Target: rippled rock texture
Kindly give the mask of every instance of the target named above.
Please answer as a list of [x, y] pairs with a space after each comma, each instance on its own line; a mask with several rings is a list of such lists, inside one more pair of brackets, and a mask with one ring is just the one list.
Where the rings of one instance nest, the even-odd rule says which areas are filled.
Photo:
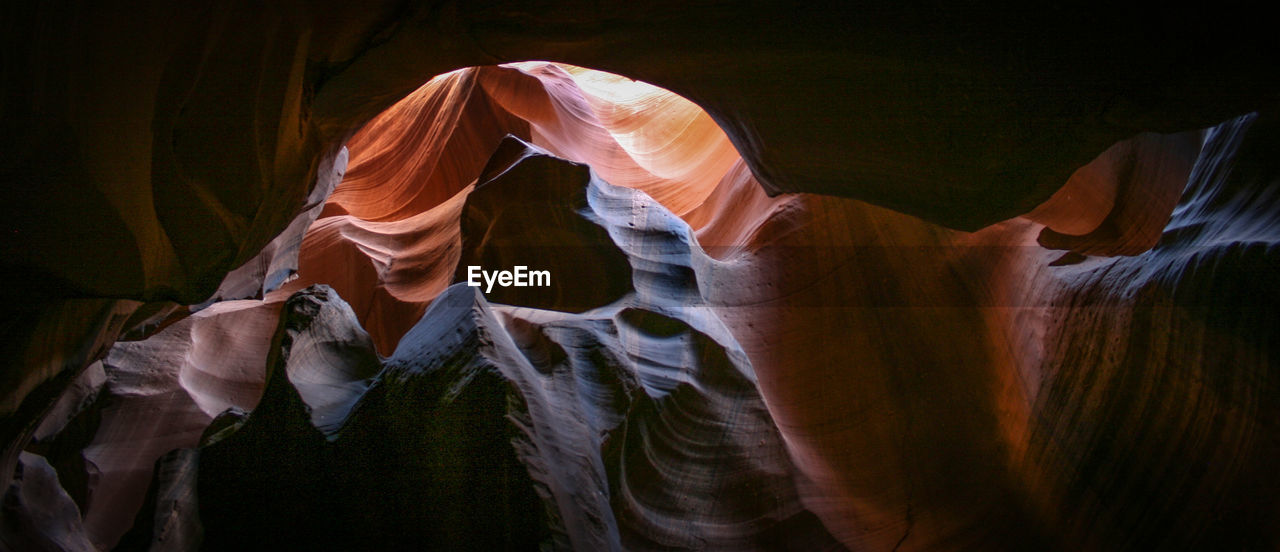
[[[981, 550], [1273, 550], [1280, 546], [1276, 355], [1278, 63], [1267, 19], [1215, 5], [1201, 11], [968, 6], [742, 4], [456, 3], [68, 6], [37, 2], [4, 7], [0, 159], [0, 405], [1, 547], [20, 550], [451, 548]], [[461, 284], [473, 262], [549, 270], [552, 287], [478, 290]], [[530, 58], [577, 63], [651, 81], [690, 98], [608, 74]]]
[[[709, 308], [699, 301], [693, 265], [705, 261], [687, 226], [642, 193], [601, 182], [587, 169], [533, 150], [513, 139], [504, 144], [489, 166], [495, 175], [469, 195], [463, 212], [484, 211], [498, 198], [521, 198], [505, 205], [565, 225], [560, 231], [579, 237], [558, 247], [575, 255], [611, 249], [625, 265], [617, 275], [631, 283], [607, 298], [598, 296], [608, 287], [560, 285], [565, 301], [591, 306], [579, 314], [543, 309], [539, 294], [507, 294], [506, 305], [491, 305], [478, 289], [458, 282], [445, 290], [381, 365], [347, 305], [328, 287], [310, 287], [286, 301], [264, 401], [238, 427], [221, 432], [200, 454], [201, 513], [209, 546], [233, 548], [262, 544], [327, 548], [425, 549], [533, 549], [541, 543], [560, 549], [598, 550], [701, 549], [840, 549], [840, 545], [801, 504], [786, 448], [759, 394], [746, 356]], [[550, 243], [535, 248], [508, 242], [507, 259], [570, 274]], [[540, 239], [527, 232], [506, 234], [508, 240]], [[486, 236], [505, 231], [493, 216]]]

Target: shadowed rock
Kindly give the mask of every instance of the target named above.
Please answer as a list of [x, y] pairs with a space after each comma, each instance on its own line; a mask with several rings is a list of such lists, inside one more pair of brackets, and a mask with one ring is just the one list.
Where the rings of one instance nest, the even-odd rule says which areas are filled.
[[[260, 405], [242, 421], [226, 427], [201, 455], [201, 509], [208, 544], [228, 547], [251, 542], [301, 542], [327, 549], [347, 546], [404, 549], [432, 546], [475, 549], [531, 549], [547, 542], [560, 549], [599, 550], [715, 549], [719, 550], [842, 549], [801, 504], [791, 460], [759, 394], [747, 358], [711, 311], [699, 303], [693, 265], [706, 256], [691, 246], [691, 229], [641, 192], [605, 184], [574, 164], [537, 154], [514, 157], [540, 170], [526, 184], [556, 185], [548, 178], [568, 175], [585, 193], [546, 207], [599, 229], [583, 241], [610, 250], [629, 267], [619, 295], [605, 305], [575, 314], [517, 305], [491, 305], [479, 290], [459, 282], [437, 297], [365, 389], [339, 386], [343, 401], [307, 392], [299, 377], [309, 366], [351, 366], [350, 359], [371, 358], [372, 345], [358, 340], [317, 348], [307, 343], [334, 343], [315, 336], [346, 335], [358, 329], [353, 317], [324, 316], [339, 299], [325, 288], [309, 288], [289, 298], [277, 336], [272, 375]], [[514, 206], [522, 197], [505, 197]]]
[[59, 484], [57, 474], [43, 457], [25, 452], [20, 455], [12, 482], [4, 493], [0, 510], [0, 542], [6, 550], [26, 550], [46, 552], [89, 552], [96, 549], [86, 535], [77, 507]]
[[196, 482], [198, 470], [199, 452], [195, 449], [175, 449], [162, 456], [156, 461], [154, 474], [144, 503], [138, 514], [134, 525], [114, 549], [119, 551], [180, 552], [200, 549], [203, 541], [203, 528], [199, 514]]
[[[0, 441], [0, 480], [49, 472], [19, 459], [38, 451], [59, 476], [23, 505], [56, 504], [57, 521], [21, 529], [34, 543], [68, 527], [67, 499], [82, 507], [84, 532], [102, 549], [134, 518], [159, 453], [194, 443], [216, 412], [206, 451], [237, 441], [219, 469], [229, 493], [212, 498], [213, 542], [235, 540], [231, 519], [266, 539], [291, 548], [357, 546], [352, 531], [392, 548], [390, 532], [516, 548], [516, 541], [603, 548], [831, 546], [827, 531], [853, 550], [1276, 549], [1276, 319], [1277, 57], [1270, 20], [1245, 7], [920, 6], [886, 2], [842, 6], [692, 1], [688, 5], [512, 2], [118, 6], [35, 2], [8, 5], [0, 19], [3, 129], [0, 136]], [[382, 364], [368, 342], [389, 354], [451, 281], [462, 249], [459, 220], [475, 173], [504, 133], [597, 169], [595, 178], [646, 190], [670, 210], [653, 209], [641, 194], [597, 184], [561, 203], [519, 188], [530, 209], [489, 201], [476, 228], [501, 238], [503, 263], [538, 244], [537, 227], [555, 228], [554, 242], [608, 238], [624, 252], [625, 264], [551, 256], [576, 278], [605, 272], [601, 287], [542, 296], [499, 289], [487, 299], [449, 291], [462, 314], [431, 313], [477, 336], [465, 371], [436, 365], [450, 354], [420, 343], [426, 366], [403, 358], [404, 389], [442, 391], [409, 413], [378, 397]], [[368, 340], [325, 298], [315, 317], [330, 331], [285, 328], [294, 357], [252, 416], [265, 380], [270, 325], [244, 324], [223, 301], [163, 330], [171, 307], [261, 293], [289, 278], [291, 250], [337, 167], [342, 144], [361, 126], [399, 136], [350, 138], [359, 187], [337, 190], [301, 246], [299, 279], [257, 304], [268, 310], [307, 285], [329, 281], [350, 301]], [[443, 70], [520, 59], [550, 59], [603, 68], [670, 88], [707, 109], [630, 113], [671, 99], [603, 101], [574, 69], [538, 63], [451, 73], [406, 103], [431, 120], [374, 116]], [[445, 458], [435, 465], [370, 434], [383, 428], [417, 446], [502, 453], [462, 455], [487, 474], [527, 474], [481, 488], [499, 504], [536, 504], [512, 518], [460, 496], [461, 523], [444, 506], [415, 503], [418, 488], [450, 500], [461, 492], [422, 473], [478, 478]], [[81, 371], [105, 355], [102, 398], [66, 420]], [[364, 451], [388, 451], [411, 474], [380, 483]], [[1074, 196], [1064, 210], [1017, 219], [1055, 192]], [[269, 497], [236, 478], [267, 465]], [[232, 488], [273, 507], [248, 520]], [[549, 163], [535, 172], [589, 181], [582, 169]], [[364, 517], [343, 501], [405, 517]], [[1215, 125], [1197, 159], [1196, 130]], [[352, 477], [393, 498], [378, 501]], [[1231, 117], [1262, 109], [1256, 123]], [[575, 473], [604, 473], [602, 486]], [[577, 491], [608, 488], [604, 500]]]
[[[536, 549], [541, 539], [540, 506], [525, 473], [507, 444], [504, 385], [500, 378], [467, 373], [462, 378], [479, 380], [448, 393], [454, 374], [424, 374], [408, 385], [385, 374], [363, 395], [353, 395], [348, 384], [300, 393], [299, 383], [322, 378], [306, 371], [314, 366], [346, 367], [342, 361], [361, 354], [377, 359], [368, 340], [309, 350], [304, 345], [320, 336], [361, 332], [353, 317], [335, 318], [323, 316], [336, 296], [319, 287], [296, 295], [287, 304], [271, 357], [272, 369], [262, 401], [241, 425], [202, 449], [199, 474], [200, 500], [206, 547], [223, 548], [274, 546], [326, 550], [381, 549], [409, 550], [436, 547], [475, 549]], [[359, 403], [340, 399], [358, 396]]]

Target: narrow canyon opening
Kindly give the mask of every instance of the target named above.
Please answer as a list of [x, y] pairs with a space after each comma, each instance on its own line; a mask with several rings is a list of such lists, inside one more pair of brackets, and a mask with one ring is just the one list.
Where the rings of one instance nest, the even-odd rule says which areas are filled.
[[[306, 235], [300, 250], [298, 277], [274, 293], [282, 297], [316, 283], [331, 285], [349, 303], [383, 354], [390, 354], [401, 336], [419, 319], [431, 300], [453, 282], [464, 254], [459, 222], [466, 199], [478, 179], [496, 176], [485, 172], [505, 136], [513, 136], [556, 157], [587, 166], [608, 184], [641, 190], [690, 226], [701, 248], [715, 258], [726, 258], [744, 247], [770, 211], [788, 200], [767, 197], [717, 124], [695, 104], [671, 92], [618, 75], [558, 63], [524, 62], [505, 65], [467, 68], [438, 76], [369, 122], [348, 141], [349, 161], [344, 175]], [[618, 282], [592, 275], [590, 268], [606, 258], [591, 259], [592, 247], [575, 239], [558, 240], [540, 219], [510, 221], [507, 233], [526, 233], [526, 254], [496, 269], [525, 265], [549, 271], [561, 295], [589, 294]], [[630, 287], [628, 274], [621, 275], [623, 287]], [[618, 293], [598, 305], [617, 299]]]
[[[761, 225], [796, 198], [767, 196], [717, 124], [695, 104], [669, 91], [614, 74], [546, 61], [460, 69], [437, 76], [363, 126], [333, 159], [333, 175], [319, 178], [310, 209], [262, 253], [267, 269], [261, 299], [213, 301], [144, 339], [118, 343], [61, 399], [67, 411], [50, 417], [29, 450], [47, 455], [83, 518], [83, 537], [99, 548], [143, 546], [149, 536], [169, 531], [216, 549], [267, 543], [411, 549], [433, 542], [467, 549], [628, 548], [648, 542], [699, 542], [711, 536], [732, 547], [777, 541], [828, 548], [837, 542], [800, 500], [790, 458], [755, 385], [750, 360], [705, 298], [699, 282], [750, 249]], [[664, 473], [709, 470], [708, 458], [730, 458], [739, 475], [702, 477], [705, 505], [671, 512]], [[465, 266], [493, 269], [529, 266], [548, 274], [548, 291], [467, 287]], [[204, 489], [167, 505], [199, 516], [161, 522], [164, 495]], [[229, 274], [218, 294], [251, 288], [254, 273], [243, 268]], [[277, 259], [296, 249], [297, 271], [281, 277]]]
[[5, 21], [4, 80], [4, 160], [0, 162], [1, 312], [0, 433], [4, 433], [0, 550], [1124, 550], [1275, 549], [1280, 541], [1278, 342], [1280, 209], [1275, 54], [1257, 17], [1187, 17], [1141, 11], [1009, 10], [967, 5], [920, 14], [891, 3], [854, 13], [780, 3], [639, 5], [611, 12], [598, 4], [379, 3], [210, 8], [147, 7], [148, 18], [106, 5], [60, 10], [24, 3]]

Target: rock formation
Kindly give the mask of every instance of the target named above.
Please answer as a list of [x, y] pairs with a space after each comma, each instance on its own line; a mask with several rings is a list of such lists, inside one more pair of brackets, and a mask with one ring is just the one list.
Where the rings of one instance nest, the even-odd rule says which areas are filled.
[[[1201, 12], [983, 7], [739, 5], [447, 3], [67, 7], [37, 2], [6, 8], [0, 218], [5, 369], [0, 374], [1, 549], [25, 550], [295, 548], [1009, 550], [1275, 549], [1280, 543], [1276, 355], [1278, 61], [1263, 19], [1219, 5]], [[467, 287], [468, 267], [509, 268], [548, 270], [550, 287]]]
[[[563, 285], [550, 305], [543, 294], [511, 288], [502, 306], [491, 306], [478, 289], [457, 282], [440, 295], [381, 365], [350, 309], [328, 287], [309, 287], [287, 300], [263, 402], [236, 429], [223, 432], [200, 453], [200, 503], [207, 544], [228, 549], [267, 543], [282, 546], [399, 549], [527, 549], [543, 541], [561, 549], [621, 550], [683, 548], [808, 550], [841, 547], [801, 504], [786, 448], [757, 391], [748, 359], [712, 311], [698, 299], [695, 265], [710, 262], [696, 247], [688, 227], [643, 193], [603, 183], [584, 166], [569, 164], [509, 138], [498, 150], [462, 211], [491, 213], [494, 204], [520, 208], [547, 233], [516, 231], [495, 215], [475, 231], [506, 247], [505, 258], [570, 275], [581, 261], [557, 254], [542, 238], [561, 235], [564, 251], [603, 264], [613, 252], [625, 266], [595, 274], [625, 284], [607, 297], [608, 285]], [[480, 220], [462, 220], [463, 242]], [[579, 315], [544, 308], [577, 305]]]

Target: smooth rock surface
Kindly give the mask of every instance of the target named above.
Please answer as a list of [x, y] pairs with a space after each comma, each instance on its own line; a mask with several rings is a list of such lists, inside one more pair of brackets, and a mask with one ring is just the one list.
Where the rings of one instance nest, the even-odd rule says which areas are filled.
[[[209, 546], [234, 540], [232, 521], [285, 548], [359, 547], [354, 535], [402, 534], [491, 548], [538, 544], [606, 548], [838, 546], [859, 550], [1015, 550], [1276, 549], [1277, 543], [1275, 328], [1278, 63], [1269, 20], [1239, 6], [1135, 8], [785, 4], [414, 3], [71, 6], [37, 2], [4, 7], [0, 159], [0, 481], [21, 476], [20, 506], [2, 520], [28, 548], [55, 542], [108, 548], [143, 511], [155, 459], [175, 446], [225, 451], [203, 474], [229, 484], [199, 498]], [[556, 270], [601, 274], [597, 287], [540, 298], [525, 294], [442, 302], [480, 228], [499, 233], [512, 260], [540, 238], [474, 217], [461, 225], [474, 184], [502, 184], [483, 170], [506, 134], [597, 171], [586, 202], [626, 258], [628, 272], [566, 256]], [[454, 386], [462, 394], [430, 405], [443, 424], [377, 398], [384, 355], [412, 342], [425, 365], [402, 362], [403, 390]], [[556, 195], [520, 211], [539, 189], [491, 195], [480, 214], [504, 209], [556, 232], [554, 243], [602, 236], [548, 216], [560, 196], [582, 214], [582, 197]], [[279, 328], [281, 305], [311, 284], [331, 284], [352, 308], [322, 299], [317, 330]], [[423, 335], [465, 334], [466, 368], [439, 370], [442, 352], [407, 337], [428, 312], [443, 323]], [[465, 461], [431, 464], [373, 434], [382, 432], [420, 449], [447, 442], [466, 449]], [[511, 477], [479, 479], [493, 501], [479, 505], [457, 490], [468, 465]], [[368, 450], [404, 460], [404, 478], [378, 482]], [[581, 480], [556, 470], [597, 460], [605, 475]], [[351, 148], [350, 176], [319, 204], [338, 177], [343, 143]], [[567, 165], [546, 173], [555, 190], [584, 171]], [[612, 77], [545, 62], [491, 66], [537, 58], [612, 70]], [[694, 103], [642, 86], [618, 88], [630, 76], [670, 88]], [[272, 506], [255, 518], [233, 508], [247, 499]], [[390, 516], [351, 517], [359, 505], [397, 510]], [[449, 503], [427, 503], [404, 489], [424, 489]], [[609, 516], [589, 490], [609, 488]], [[275, 477], [252, 481], [241, 467]]]
[[[260, 406], [236, 429], [202, 451], [201, 482], [215, 494], [201, 493], [207, 541], [233, 547], [238, 542], [305, 542], [327, 548], [351, 545], [402, 548], [425, 546], [525, 548], [541, 542], [572, 549], [842, 549], [801, 503], [790, 458], [757, 391], [747, 359], [715, 315], [699, 301], [693, 266], [710, 260], [695, 246], [690, 228], [643, 193], [598, 181], [591, 172], [511, 140], [504, 149], [526, 148], [526, 153], [494, 159], [515, 162], [470, 193], [498, 193], [536, 184], [563, 187], [564, 194], [545, 196], [547, 216], [575, 218], [604, 231], [579, 235], [595, 247], [613, 246], [630, 266], [630, 285], [613, 301], [579, 314], [540, 309], [533, 305], [490, 306], [478, 289], [459, 283], [448, 288], [405, 335], [366, 391], [343, 409], [307, 391], [295, 366], [352, 366], [348, 359], [372, 355], [372, 345], [307, 349], [314, 335], [344, 335], [355, 321], [324, 316], [336, 298], [325, 288], [307, 288], [286, 301], [274, 374]], [[562, 297], [598, 293], [566, 283]], [[310, 506], [281, 515], [266, 515], [300, 501]], [[535, 259], [542, 253], [533, 247], [524, 253]], [[319, 416], [319, 409], [347, 412]]]

